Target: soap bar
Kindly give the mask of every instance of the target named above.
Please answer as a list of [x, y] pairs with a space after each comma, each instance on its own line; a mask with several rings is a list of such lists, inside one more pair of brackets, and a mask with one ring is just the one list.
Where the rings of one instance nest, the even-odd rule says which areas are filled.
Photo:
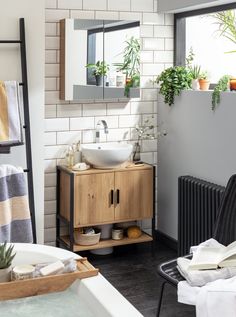
[[56, 262], [55, 262], [44, 267], [40, 269], [40, 271], [41, 275], [46, 276], [59, 273], [63, 272], [64, 268], [64, 264], [60, 260]]
[[21, 280], [26, 279], [33, 278], [34, 273], [35, 269], [35, 267], [31, 265], [18, 265], [20, 266], [15, 266], [12, 271], [12, 280]]

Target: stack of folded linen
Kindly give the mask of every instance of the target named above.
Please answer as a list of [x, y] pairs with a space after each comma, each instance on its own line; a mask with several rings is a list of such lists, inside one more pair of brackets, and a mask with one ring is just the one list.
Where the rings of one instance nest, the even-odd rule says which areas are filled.
[[15, 81], [0, 81], [0, 147], [9, 147], [23, 144], [22, 128], [20, 110], [22, 103], [22, 99], [19, 87], [19, 84]]

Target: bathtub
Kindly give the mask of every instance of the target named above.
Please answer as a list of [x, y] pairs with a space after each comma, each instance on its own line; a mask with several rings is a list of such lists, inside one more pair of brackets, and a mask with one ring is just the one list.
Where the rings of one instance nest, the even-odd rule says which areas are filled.
[[[71, 288], [74, 297], [88, 306], [92, 316], [97, 317], [139, 317], [143, 316], [99, 273], [98, 276], [75, 281]], [[32, 264], [55, 261], [59, 259], [63, 260], [72, 257], [76, 259], [81, 257], [78, 255], [66, 250], [49, 246], [41, 245], [26, 244], [16, 243], [14, 249], [17, 252], [13, 262], [13, 266], [20, 264]], [[24, 307], [20, 302], [24, 303], [25, 299], [19, 299], [16, 303], [11, 301], [1, 302], [0, 307], [0, 313], [1, 317], [5, 317], [3, 313], [1, 313], [1, 305], [4, 309], [4, 303], [13, 307]], [[84, 315], [77, 315], [80, 316], [85, 316], [90, 315], [85, 313]], [[73, 313], [73, 317], [77, 316], [76, 312]], [[11, 316], [10, 313], [5, 316]], [[8, 306], [8, 312], [10, 306]], [[65, 301], [64, 305], [66, 305]]]

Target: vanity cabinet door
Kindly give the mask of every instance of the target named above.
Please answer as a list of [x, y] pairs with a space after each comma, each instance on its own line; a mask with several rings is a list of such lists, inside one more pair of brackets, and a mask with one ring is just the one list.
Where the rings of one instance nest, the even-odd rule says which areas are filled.
[[112, 172], [110, 173], [104, 173], [81, 175], [75, 177], [75, 182], [74, 211], [74, 225], [75, 227], [87, 225], [93, 225], [108, 222], [114, 221], [114, 206], [112, 200], [112, 191], [114, 188], [114, 173]]
[[123, 171], [119, 172], [115, 172], [115, 192], [116, 196], [115, 213], [115, 220], [131, 220], [148, 218], [152, 218], [153, 214], [153, 169], [145, 169], [147, 170]]

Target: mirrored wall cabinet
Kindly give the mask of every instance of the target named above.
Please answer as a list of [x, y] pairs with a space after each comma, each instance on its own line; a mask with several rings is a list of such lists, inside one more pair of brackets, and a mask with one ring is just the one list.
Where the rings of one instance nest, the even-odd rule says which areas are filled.
[[60, 21], [60, 29], [61, 33], [60, 44], [60, 99], [65, 100], [71, 100], [125, 98], [138, 98], [140, 94], [140, 25], [139, 21], [118, 21], [96, 20], [70, 19], [65, 19]]

